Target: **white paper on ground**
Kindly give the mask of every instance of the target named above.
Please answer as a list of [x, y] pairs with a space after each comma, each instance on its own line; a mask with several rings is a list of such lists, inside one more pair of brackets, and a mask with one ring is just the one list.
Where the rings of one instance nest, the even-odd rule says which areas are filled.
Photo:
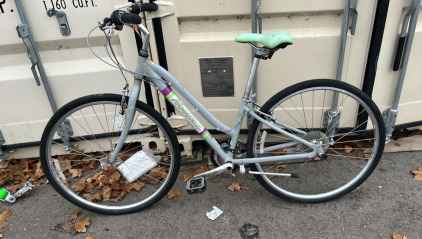
[[142, 150], [133, 155], [127, 160], [119, 165], [117, 168], [121, 173], [127, 181], [127, 183], [131, 183], [148, 172], [152, 169], [157, 166], [157, 163], [160, 159], [160, 157], [152, 156], [150, 156]]
[[206, 215], [209, 219], [214, 220], [224, 212], [215, 206], [213, 206], [213, 210], [211, 212], [207, 212]]

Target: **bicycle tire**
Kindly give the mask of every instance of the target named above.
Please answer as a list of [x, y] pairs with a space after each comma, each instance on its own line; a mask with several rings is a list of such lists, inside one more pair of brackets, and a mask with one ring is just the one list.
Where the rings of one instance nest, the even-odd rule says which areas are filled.
[[[270, 172], [293, 174], [293, 177], [254, 175], [259, 183], [272, 194], [290, 201], [309, 203], [325, 202], [342, 196], [353, 190], [366, 180], [376, 167], [382, 155], [385, 143], [385, 127], [380, 111], [370, 97], [357, 88], [349, 84], [333, 80], [321, 79], [301, 82], [291, 86], [281, 91], [268, 100], [259, 110], [298, 128], [307, 133], [300, 135], [302, 139], [321, 145], [323, 152], [315, 158], [303, 158], [287, 160], [280, 162], [250, 164], [251, 171]], [[303, 144], [289, 138], [285, 138], [279, 133], [274, 133], [256, 119], [252, 123], [248, 139], [248, 157], [258, 157], [272, 155], [295, 154], [299, 153], [310, 152], [310, 148]], [[329, 117], [330, 108], [334, 98], [334, 91], [339, 96], [337, 106], [340, 113], [333, 118]], [[291, 133], [295, 133], [287, 126], [280, 126], [280, 128]], [[332, 140], [329, 136], [329, 129], [333, 129]], [[357, 121], [357, 117], [368, 119], [361, 122]], [[323, 103], [315, 103], [314, 99], [319, 99]]]
[[[173, 185], [178, 175], [180, 164], [180, 150], [177, 138], [168, 122], [157, 112], [151, 107], [137, 100], [135, 107], [135, 116], [130, 131], [115, 163], [108, 165], [106, 160], [117, 143], [123, 125], [126, 109], [121, 107], [122, 96], [113, 94], [97, 94], [78, 98], [66, 104], [53, 115], [43, 132], [40, 149], [42, 167], [49, 182], [59, 194], [72, 203], [84, 209], [103, 214], [120, 214], [133, 213], [151, 206], [164, 197]], [[68, 134], [72, 134], [69, 138], [71, 148], [66, 152], [66, 142], [59, 136], [59, 127], [65, 128]]]

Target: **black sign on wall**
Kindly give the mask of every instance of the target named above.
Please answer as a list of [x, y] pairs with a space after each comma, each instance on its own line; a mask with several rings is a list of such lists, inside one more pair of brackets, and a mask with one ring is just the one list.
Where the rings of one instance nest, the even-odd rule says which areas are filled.
[[233, 57], [220, 57], [216, 58], [199, 58], [201, 77], [202, 91], [204, 97], [230, 97], [234, 96], [234, 88], [233, 65]]

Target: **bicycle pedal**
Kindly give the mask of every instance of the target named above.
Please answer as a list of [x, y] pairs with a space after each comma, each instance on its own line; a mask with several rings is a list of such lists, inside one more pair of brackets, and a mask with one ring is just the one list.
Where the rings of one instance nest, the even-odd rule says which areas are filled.
[[190, 194], [194, 194], [203, 193], [206, 189], [206, 182], [204, 177], [196, 177], [187, 181], [186, 189], [189, 195]]

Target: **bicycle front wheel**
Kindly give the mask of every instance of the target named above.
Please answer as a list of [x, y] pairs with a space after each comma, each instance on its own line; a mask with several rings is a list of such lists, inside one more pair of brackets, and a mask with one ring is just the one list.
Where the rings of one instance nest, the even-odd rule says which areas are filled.
[[[381, 157], [385, 142], [385, 129], [382, 117], [374, 102], [365, 94], [357, 88], [346, 83], [332, 80], [312, 80], [299, 83], [285, 89], [275, 95], [262, 106], [261, 112], [274, 116], [266, 119], [279, 126], [281, 130], [295, 135], [306, 141], [318, 146], [319, 151], [317, 156], [311, 158], [303, 157], [275, 162], [251, 164], [251, 171], [292, 174], [299, 178], [268, 175], [254, 175], [259, 183], [269, 191], [275, 195], [288, 200], [303, 202], [322, 202], [334, 199], [346, 194], [360, 185], [373, 172]], [[290, 138], [266, 126], [255, 119], [252, 124], [248, 140], [248, 157], [260, 157], [280, 155], [294, 155], [312, 152], [311, 148], [306, 144]]]
[[109, 157], [118, 143], [125, 120], [127, 108], [121, 95], [107, 94], [99, 94], [79, 98], [65, 105], [55, 113], [48, 123], [44, 131], [41, 142], [40, 153], [42, 166], [46, 176], [53, 187], [67, 200], [80, 207], [94, 212], [106, 214], [120, 214], [136, 212], [152, 205], [161, 199], [171, 189], [178, 175], [180, 164], [180, 151], [177, 139], [172, 129], [165, 119], [149, 106], [139, 101], [136, 103], [134, 120], [123, 146], [114, 162], [109, 162]]

